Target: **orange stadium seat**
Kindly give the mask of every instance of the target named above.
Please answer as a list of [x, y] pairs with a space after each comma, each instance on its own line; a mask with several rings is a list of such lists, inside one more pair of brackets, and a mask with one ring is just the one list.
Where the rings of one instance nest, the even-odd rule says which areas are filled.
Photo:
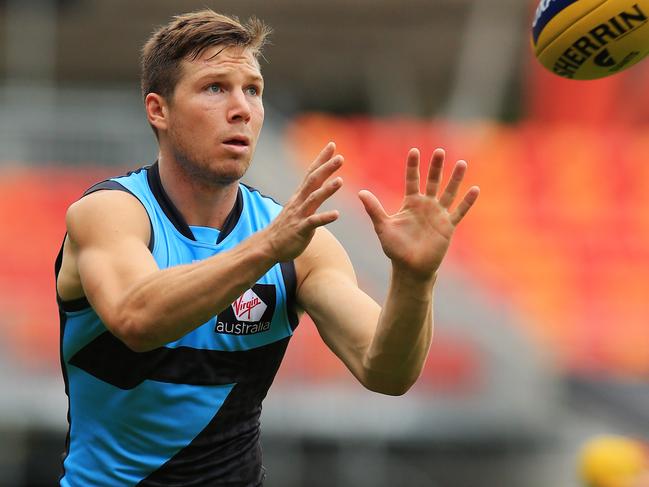
[[54, 261], [65, 232], [64, 216], [67, 206], [79, 197], [92, 182], [106, 177], [108, 171], [97, 169], [88, 170], [43, 168], [31, 169], [25, 167], [8, 165], [2, 172], [0, 179], [0, 219], [3, 223], [3, 237], [0, 242], [0, 335], [6, 355], [15, 357], [26, 368], [57, 370], [58, 365], [58, 344], [59, 330], [54, 287]]

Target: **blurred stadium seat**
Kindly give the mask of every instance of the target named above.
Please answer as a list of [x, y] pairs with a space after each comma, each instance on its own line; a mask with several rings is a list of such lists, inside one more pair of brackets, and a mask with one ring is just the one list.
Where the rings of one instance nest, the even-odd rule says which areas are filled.
[[12, 166], [8, 164], [0, 173], [0, 220], [4, 225], [3, 237], [0, 241], [0, 319], [4, 324], [0, 329], [4, 359], [13, 358], [34, 372], [59, 373], [58, 342], [59, 331], [56, 322], [57, 311], [55, 297], [53, 263], [65, 233], [65, 210], [93, 181], [103, 179], [108, 173], [107, 169], [87, 168], [83, 170], [47, 167], [35, 169], [24, 166]]

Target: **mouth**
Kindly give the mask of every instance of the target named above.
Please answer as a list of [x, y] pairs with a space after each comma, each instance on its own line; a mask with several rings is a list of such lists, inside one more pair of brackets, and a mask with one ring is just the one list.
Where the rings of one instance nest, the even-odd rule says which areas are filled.
[[251, 144], [248, 138], [244, 136], [234, 136], [223, 141], [224, 146], [225, 145], [237, 147], [247, 147]]

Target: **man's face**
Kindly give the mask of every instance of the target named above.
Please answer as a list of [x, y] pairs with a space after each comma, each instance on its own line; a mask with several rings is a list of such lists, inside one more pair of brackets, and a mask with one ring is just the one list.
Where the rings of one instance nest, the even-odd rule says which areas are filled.
[[264, 114], [262, 99], [263, 81], [257, 61], [249, 50], [239, 47], [216, 46], [206, 49], [196, 60], [184, 60], [181, 65], [181, 75], [169, 104], [168, 141], [177, 161], [185, 170], [188, 175], [207, 184], [223, 185], [239, 180], [245, 173], [250, 164], [263, 122]]

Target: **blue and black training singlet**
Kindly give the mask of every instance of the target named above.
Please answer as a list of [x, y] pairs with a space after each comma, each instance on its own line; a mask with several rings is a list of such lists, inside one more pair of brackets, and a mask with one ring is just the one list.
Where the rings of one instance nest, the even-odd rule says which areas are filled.
[[[63, 464], [62, 486], [261, 486], [264, 477], [259, 442], [259, 419], [262, 401], [275, 375], [297, 322], [294, 305], [295, 287], [294, 264], [290, 262], [275, 265], [227, 309], [180, 339], [157, 349], [142, 353], [133, 352], [109, 332], [85, 298], [65, 302], [58, 298], [61, 321], [61, 359], [69, 405], [69, 432]], [[147, 211], [151, 225], [150, 251], [161, 269], [202, 260], [232, 248], [251, 235], [267, 226], [281, 210], [281, 205], [240, 183], [236, 203], [221, 230], [189, 227], [163, 190], [157, 164], [131, 173], [99, 183], [85, 193], [106, 189], [127, 191], [136, 197]], [[62, 251], [56, 263], [57, 276], [61, 265]]]

